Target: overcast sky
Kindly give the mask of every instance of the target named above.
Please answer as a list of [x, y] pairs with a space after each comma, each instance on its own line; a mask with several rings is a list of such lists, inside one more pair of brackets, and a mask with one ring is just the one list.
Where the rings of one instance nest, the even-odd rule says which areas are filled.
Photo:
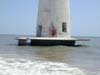
[[[35, 29], [36, 25], [37, 16], [38, 4], [38, 0], [0, 0], [0, 34], [12, 34], [29, 35], [35, 35], [36, 27]], [[71, 32], [73, 36], [100, 36], [100, 0], [70, 0], [70, 5], [71, 15], [70, 13], [71, 19]]]

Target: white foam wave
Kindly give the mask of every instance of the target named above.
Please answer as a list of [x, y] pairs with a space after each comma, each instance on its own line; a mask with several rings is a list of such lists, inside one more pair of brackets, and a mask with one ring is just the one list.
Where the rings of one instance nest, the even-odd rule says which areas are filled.
[[22, 59], [6, 58], [7, 59], [3, 58], [0, 58], [0, 75], [86, 75], [83, 71], [77, 68], [73, 68], [68, 65], [64, 63], [58, 63], [46, 61], [37, 61], [33, 62], [29, 60]]

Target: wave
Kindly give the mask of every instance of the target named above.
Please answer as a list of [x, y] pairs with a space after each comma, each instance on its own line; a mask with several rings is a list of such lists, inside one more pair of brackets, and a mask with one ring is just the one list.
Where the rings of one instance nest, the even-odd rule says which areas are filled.
[[51, 62], [47, 61], [32, 61], [24, 59], [19, 59], [15, 58], [17, 59], [13, 58], [4, 58], [0, 57], [0, 75], [87, 75], [83, 72], [85, 71], [83, 71], [78, 68], [74, 68], [69, 66], [68, 64], [64, 63]]

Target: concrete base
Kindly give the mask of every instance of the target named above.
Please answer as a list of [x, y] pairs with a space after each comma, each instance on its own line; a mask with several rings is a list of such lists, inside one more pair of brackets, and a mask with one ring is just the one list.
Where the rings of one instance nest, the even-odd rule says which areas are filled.
[[30, 45], [34, 46], [32, 45], [38, 46], [36, 45], [43, 46], [49, 46], [56, 45], [60, 45], [73, 46], [75, 45], [75, 40], [43, 40], [39, 39], [41, 40], [32, 39]]
[[19, 39], [18, 41], [18, 45], [21, 46], [28, 44], [25, 42], [28, 40], [24, 39]]
[[75, 46], [76, 39], [70, 38], [52, 38], [38, 37], [29, 37], [27, 38], [23, 37], [25, 38], [22, 37], [17, 39], [18, 40], [18, 44], [19, 46], [22, 45], [27, 45], [27, 39], [30, 40], [30, 45], [33, 46], [47, 46], [60, 45], [73, 46]]

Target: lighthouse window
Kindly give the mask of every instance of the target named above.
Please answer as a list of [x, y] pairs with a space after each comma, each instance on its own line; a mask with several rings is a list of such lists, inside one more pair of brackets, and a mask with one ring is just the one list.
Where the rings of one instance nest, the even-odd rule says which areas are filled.
[[67, 32], [67, 23], [66, 22], [62, 22], [62, 32]]
[[42, 27], [42, 25], [39, 25], [38, 28], [38, 35], [36, 36], [41, 37]]

